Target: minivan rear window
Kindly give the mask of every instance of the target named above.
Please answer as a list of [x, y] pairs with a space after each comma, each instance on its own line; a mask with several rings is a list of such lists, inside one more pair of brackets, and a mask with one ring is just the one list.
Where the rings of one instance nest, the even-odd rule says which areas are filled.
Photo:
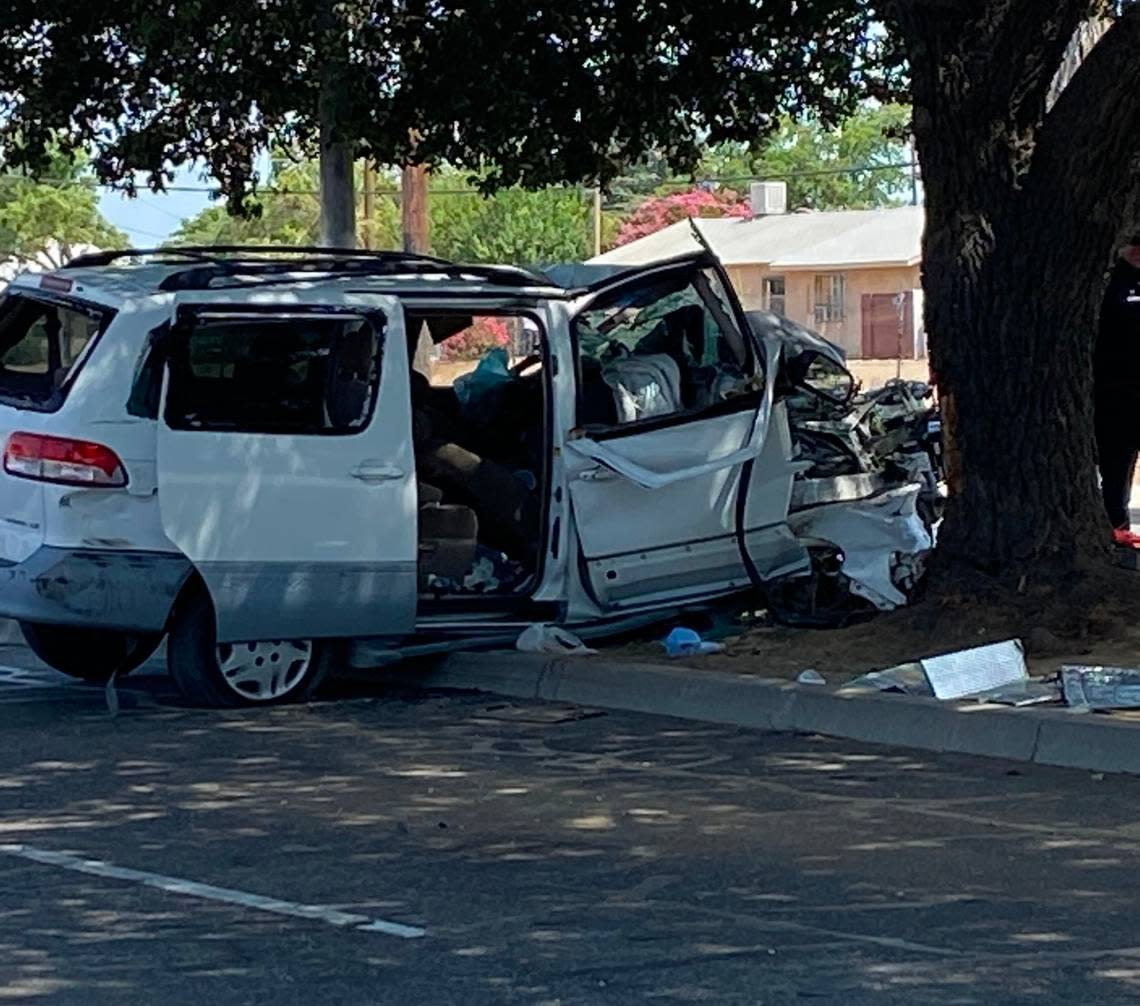
[[93, 342], [109, 323], [114, 312], [59, 298], [19, 293], [10, 293], [0, 299], [0, 402], [40, 411], [53, 411], [62, 404], [68, 385]]

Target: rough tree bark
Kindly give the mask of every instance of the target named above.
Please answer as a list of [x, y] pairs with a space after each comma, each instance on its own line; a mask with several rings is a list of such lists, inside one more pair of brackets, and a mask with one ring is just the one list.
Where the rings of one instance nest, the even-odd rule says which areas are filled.
[[1092, 353], [1101, 298], [1120, 238], [1138, 221], [1140, 125], [1140, 10], [1131, 10], [1096, 44], [1047, 114], [1046, 102], [1069, 40], [1099, 4], [1083, 0], [896, 0], [892, 11], [909, 49], [916, 138], [926, 195], [923, 279], [931, 362], [942, 395], [952, 395], [957, 417], [955, 439], [962, 465], [960, 491], [950, 505], [939, 546], [948, 563], [1008, 576], [1067, 579], [1106, 564], [1108, 527], [1096, 487], [1092, 400]]

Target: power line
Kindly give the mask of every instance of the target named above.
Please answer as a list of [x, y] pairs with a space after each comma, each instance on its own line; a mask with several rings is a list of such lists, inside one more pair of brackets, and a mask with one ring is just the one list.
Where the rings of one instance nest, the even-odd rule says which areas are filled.
[[125, 231], [130, 235], [139, 235], [158, 240], [165, 240], [170, 236], [166, 234], [161, 234], [144, 229], [123, 225], [119, 225], [118, 229]]
[[156, 200], [145, 196], [140, 195], [135, 197], [142, 204], [180, 223], [184, 218], [182, 215], [172, 212], [164, 207]]
[[[699, 176], [692, 180], [676, 178], [663, 180], [662, 185], [678, 185], [718, 183], [724, 184], [768, 180], [791, 180], [803, 178], [917, 169], [919, 165], [916, 160], [819, 169], [800, 169], [784, 172], [728, 176]], [[58, 186], [80, 186], [128, 195], [127, 191], [115, 186], [86, 179], [32, 178], [16, 175], [0, 174], [0, 182], [7, 181], [13, 183], [31, 181], [38, 184]], [[221, 190], [217, 187], [201, 186], [167, 185], [156, 191], [148, 188], [147, 192], [153, 195], [169, 192], [207, 194], [219, 197]], [[319, 189], [268, 188], [258, 191], [256, 196], [319, 196]], [[431, 189], [431, 195], [480, 195], [480, 190], [474, 188]], [[401, 191], [397, 186], [372, 189], [374, 195], [399, 197]], [[589, 191], [592, 186], [577, 186]]]
[[770, 173], [740, 176], [711, 176], [697, 181], [710, 181], [722, 183], [749, 181], [790, 180], [798, 178], [850, 174], [858, 174], [909, 169], [918, 167], [917, 161], [865, 165], [857, 167], [840, 167], [824, 169], [812, 169], [798, 170], [782, 173]]

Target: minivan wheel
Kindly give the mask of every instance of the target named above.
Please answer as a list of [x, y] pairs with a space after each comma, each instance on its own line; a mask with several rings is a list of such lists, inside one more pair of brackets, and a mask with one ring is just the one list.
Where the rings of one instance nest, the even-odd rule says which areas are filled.
[[105, 684], [113, 674], [124, 675], [137, 668], [154, 653], [162, 639], [162, 634], [134, 634], [117, 631], [20, 621], [19, 625], [27, 645], [39, 659], [61, 673], [94, 684]]
[[311, 698], [331, 665], [332, 646], [324, 641], [269, 641], [217, 644], [213, 607], [205, 593], [195, 592], [176, 608], [171, 622], [167, 656], [169, 670], [180, 690], [193, 704], [214, 707], [275, 704], [305, 701]]

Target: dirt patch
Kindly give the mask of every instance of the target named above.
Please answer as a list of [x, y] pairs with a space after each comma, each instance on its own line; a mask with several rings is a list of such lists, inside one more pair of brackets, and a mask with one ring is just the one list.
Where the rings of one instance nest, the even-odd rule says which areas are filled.
[[[841, 683], [866, 672], [987, 643], [1019, 637], [1025, 645], [1031, 674], [1045, 676], [1066, 663], [1140, 667], [1140, 574], [1120, 571], [1063, 596], [1050, 595], [1050, 600], [1028, 593], [1003, 602], [981, 595], [933, 600], [838, 629], [796, 629], [763, 622], [731, 628], [731, 612], [721, 620], [698, 616], [677, 621], [725, 644], [724, 653], [672, 660], [676, 665], [792, 679], [808, 668], [818, 671], [830, 683]], [[668, 660], [659, 641], [644, 639], [604, 648], [606, 658], [660, 662]]]

